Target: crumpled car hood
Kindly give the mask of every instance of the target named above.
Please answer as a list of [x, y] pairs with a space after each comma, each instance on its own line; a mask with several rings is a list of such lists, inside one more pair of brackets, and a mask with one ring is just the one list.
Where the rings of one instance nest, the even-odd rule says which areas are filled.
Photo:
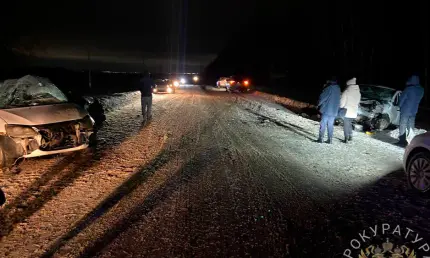
[[359, 107], [359, 114], [366, 115], [370, 115], [371, 117], [369, 118], [372, 118], [377, 115], [383, 113], [383, 112], [387, 107], [388, 109], [388, 104], [385, 104], [381, 102], [376, 100], [367, 99], [361, 101]]
[[65, 103], [61, 104], [57, 104], [38, 106], [24, 107], [8, 109], [0, 109], [0, 119], [2, 119], [9, 124], [26, 125], [30, 126], [47, 124], [63, 122], [76, 120], [81, 119], [88, 115], [87, 111], [77, 105], [70, 103]]

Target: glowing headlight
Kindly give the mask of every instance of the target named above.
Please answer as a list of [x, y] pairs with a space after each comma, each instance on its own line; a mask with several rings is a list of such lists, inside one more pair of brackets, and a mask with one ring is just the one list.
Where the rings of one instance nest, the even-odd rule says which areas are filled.
[[24, 138], [33, 137], [37, 136], [39, 134], [32, 128], [27, 126], [15, 125], [6, 125], [6, 134], [12, 137]]
[[174, 86], [177, 87], [179, 86], [179, 82], [178, 81], [174, 81]]
[[154, 87], [153, 92], [156, 93], [157, 91], [156, 87], [155, 89]]
[[194, 82], [197, 82], [199, 80], [198, 76], [194, 76], [193, 78]]
[[169, 87], [167, 90], [168, 93], [172, 93], [173, 92], [172, 88]]
[[183, 78], [181, 78], [180, 81], [182, 84], [185, 84], [186, 82], [187, 81]]

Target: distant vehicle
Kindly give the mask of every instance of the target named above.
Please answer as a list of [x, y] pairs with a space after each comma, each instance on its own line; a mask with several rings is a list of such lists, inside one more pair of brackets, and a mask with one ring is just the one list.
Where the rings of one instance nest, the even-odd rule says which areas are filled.
[[384, 130], [390, 125], [398, 126], [399, 124], [400, 113], [399, 100], [401, 92], [388, 87], [372, 85], [359, 85], [361, 94], [361, 100], [358, 111], [357, 122], [368, 125], [373, 129], [380, 130]]
[[406, 148], [403, 159], [403, 163], [404, 169], [406, 173], [408, 184], [415, 190], [423, 193], [428, 191], [430, 188], [430, 132], [429, 132], [415, 136]]
[[236, 76], [231, 76], [227, 83], [231, 92], [232, 91], [246, 92], [250, 90], [250, 80], [247, 78], [243, 76], [234, 75]]
[[218, 80], [216, 84], [218, 88], [224, 87], [222, 88], [228, 88], [232, 91], [238, 91], [245, 92], [250, 90], [250, 80], [245, 77], [235, 75], [237, 76], [222, 77]]
[[76, 104], [69, 103], [67, 96], [47, 79], [30, 76], [26, 76], [19, 79], [9, 80], [5, 81], [0, 87], [0, 169], [13, 166], [17, 159], [22, 158], [28, 158], [77, 151], [86, 149], [94, 139], [94, 120], [84, 108]]
[[168, 79], [157, 79], [159, 80], [155, 80], [155, 86], [153, 90], [154, 93], [166, 92], [169, 93], [175, 93], [175, 88], [172, 81]]
[[193, 77], [193, 82], [194, 84], [198, 84], [200, 79], [199, 76], [195, 75]]
[[230, 78], [232, 77], [220, 77], [218, 81], [216, 83], [216, 87], [221, 88], [226, 88], [228, 85], [228, 81], [233, 79]]

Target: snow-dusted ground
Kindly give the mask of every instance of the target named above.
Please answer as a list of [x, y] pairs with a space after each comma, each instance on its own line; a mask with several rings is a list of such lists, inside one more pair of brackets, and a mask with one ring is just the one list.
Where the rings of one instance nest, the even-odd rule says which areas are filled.
[[338, 257], [361, 229], [383, 222], [395, 223], [418, 230], [424, 235], [429, 233], [427, 200], [408, 191], [404, 174], [401, 168], [403, 149], [356, 131], [353, 143], [344, 144], [340, 141], [343, 137], [342, 128], [336, 127], [334, 145], [315, 143], [319, 123], [299, 116], [259, 94], [236, 94], [190, 87], [173, 95], [163, 94], [154, 96], [154, 119], [148, 127], [140, 127], [140, 101], [138, 93], [121, 94], [119, 98], [107, 99], [102, 103], [120, 103], [107, 116], [107, 122], [99, 131], [100, 144], [95, 151], [26, 161], [22, 166], [22, 173], [15, 175], [0, 175], [1, 184], [8, 197], [8, 203], [0, 212], [2, 221], [0, 225], [0, 257], [37, 257], [42, 255], [58, 257], [162, 257], [179, 256], [202, 257], [226, 256], [233, 257], [250, 255], [280, 257]]

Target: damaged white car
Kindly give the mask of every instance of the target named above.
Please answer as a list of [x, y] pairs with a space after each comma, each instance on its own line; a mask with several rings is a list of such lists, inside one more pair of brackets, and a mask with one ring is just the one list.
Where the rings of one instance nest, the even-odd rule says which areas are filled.
[[400, 113], [399, 100], [401, 92], [391, 88], [387, 87], [371, 85], [360, 85], [361, 100], [358, 112], [357, 122], [358, 122], [371, 128], [369, 129], [383, 130], [392, 125], [398, 126], [399, 124]]
[[17, 159], [35, 157], [81, 150], [87, 148], [92, 140], [94, 142], [94, 121], [85, 109], [75, 104], [69, 103], [66, 95], [47, 79], [30, 76], [26, 76], [19, 79], [5, 81], [0, 87], [0, 168], [9, 167], [13, 165]]

